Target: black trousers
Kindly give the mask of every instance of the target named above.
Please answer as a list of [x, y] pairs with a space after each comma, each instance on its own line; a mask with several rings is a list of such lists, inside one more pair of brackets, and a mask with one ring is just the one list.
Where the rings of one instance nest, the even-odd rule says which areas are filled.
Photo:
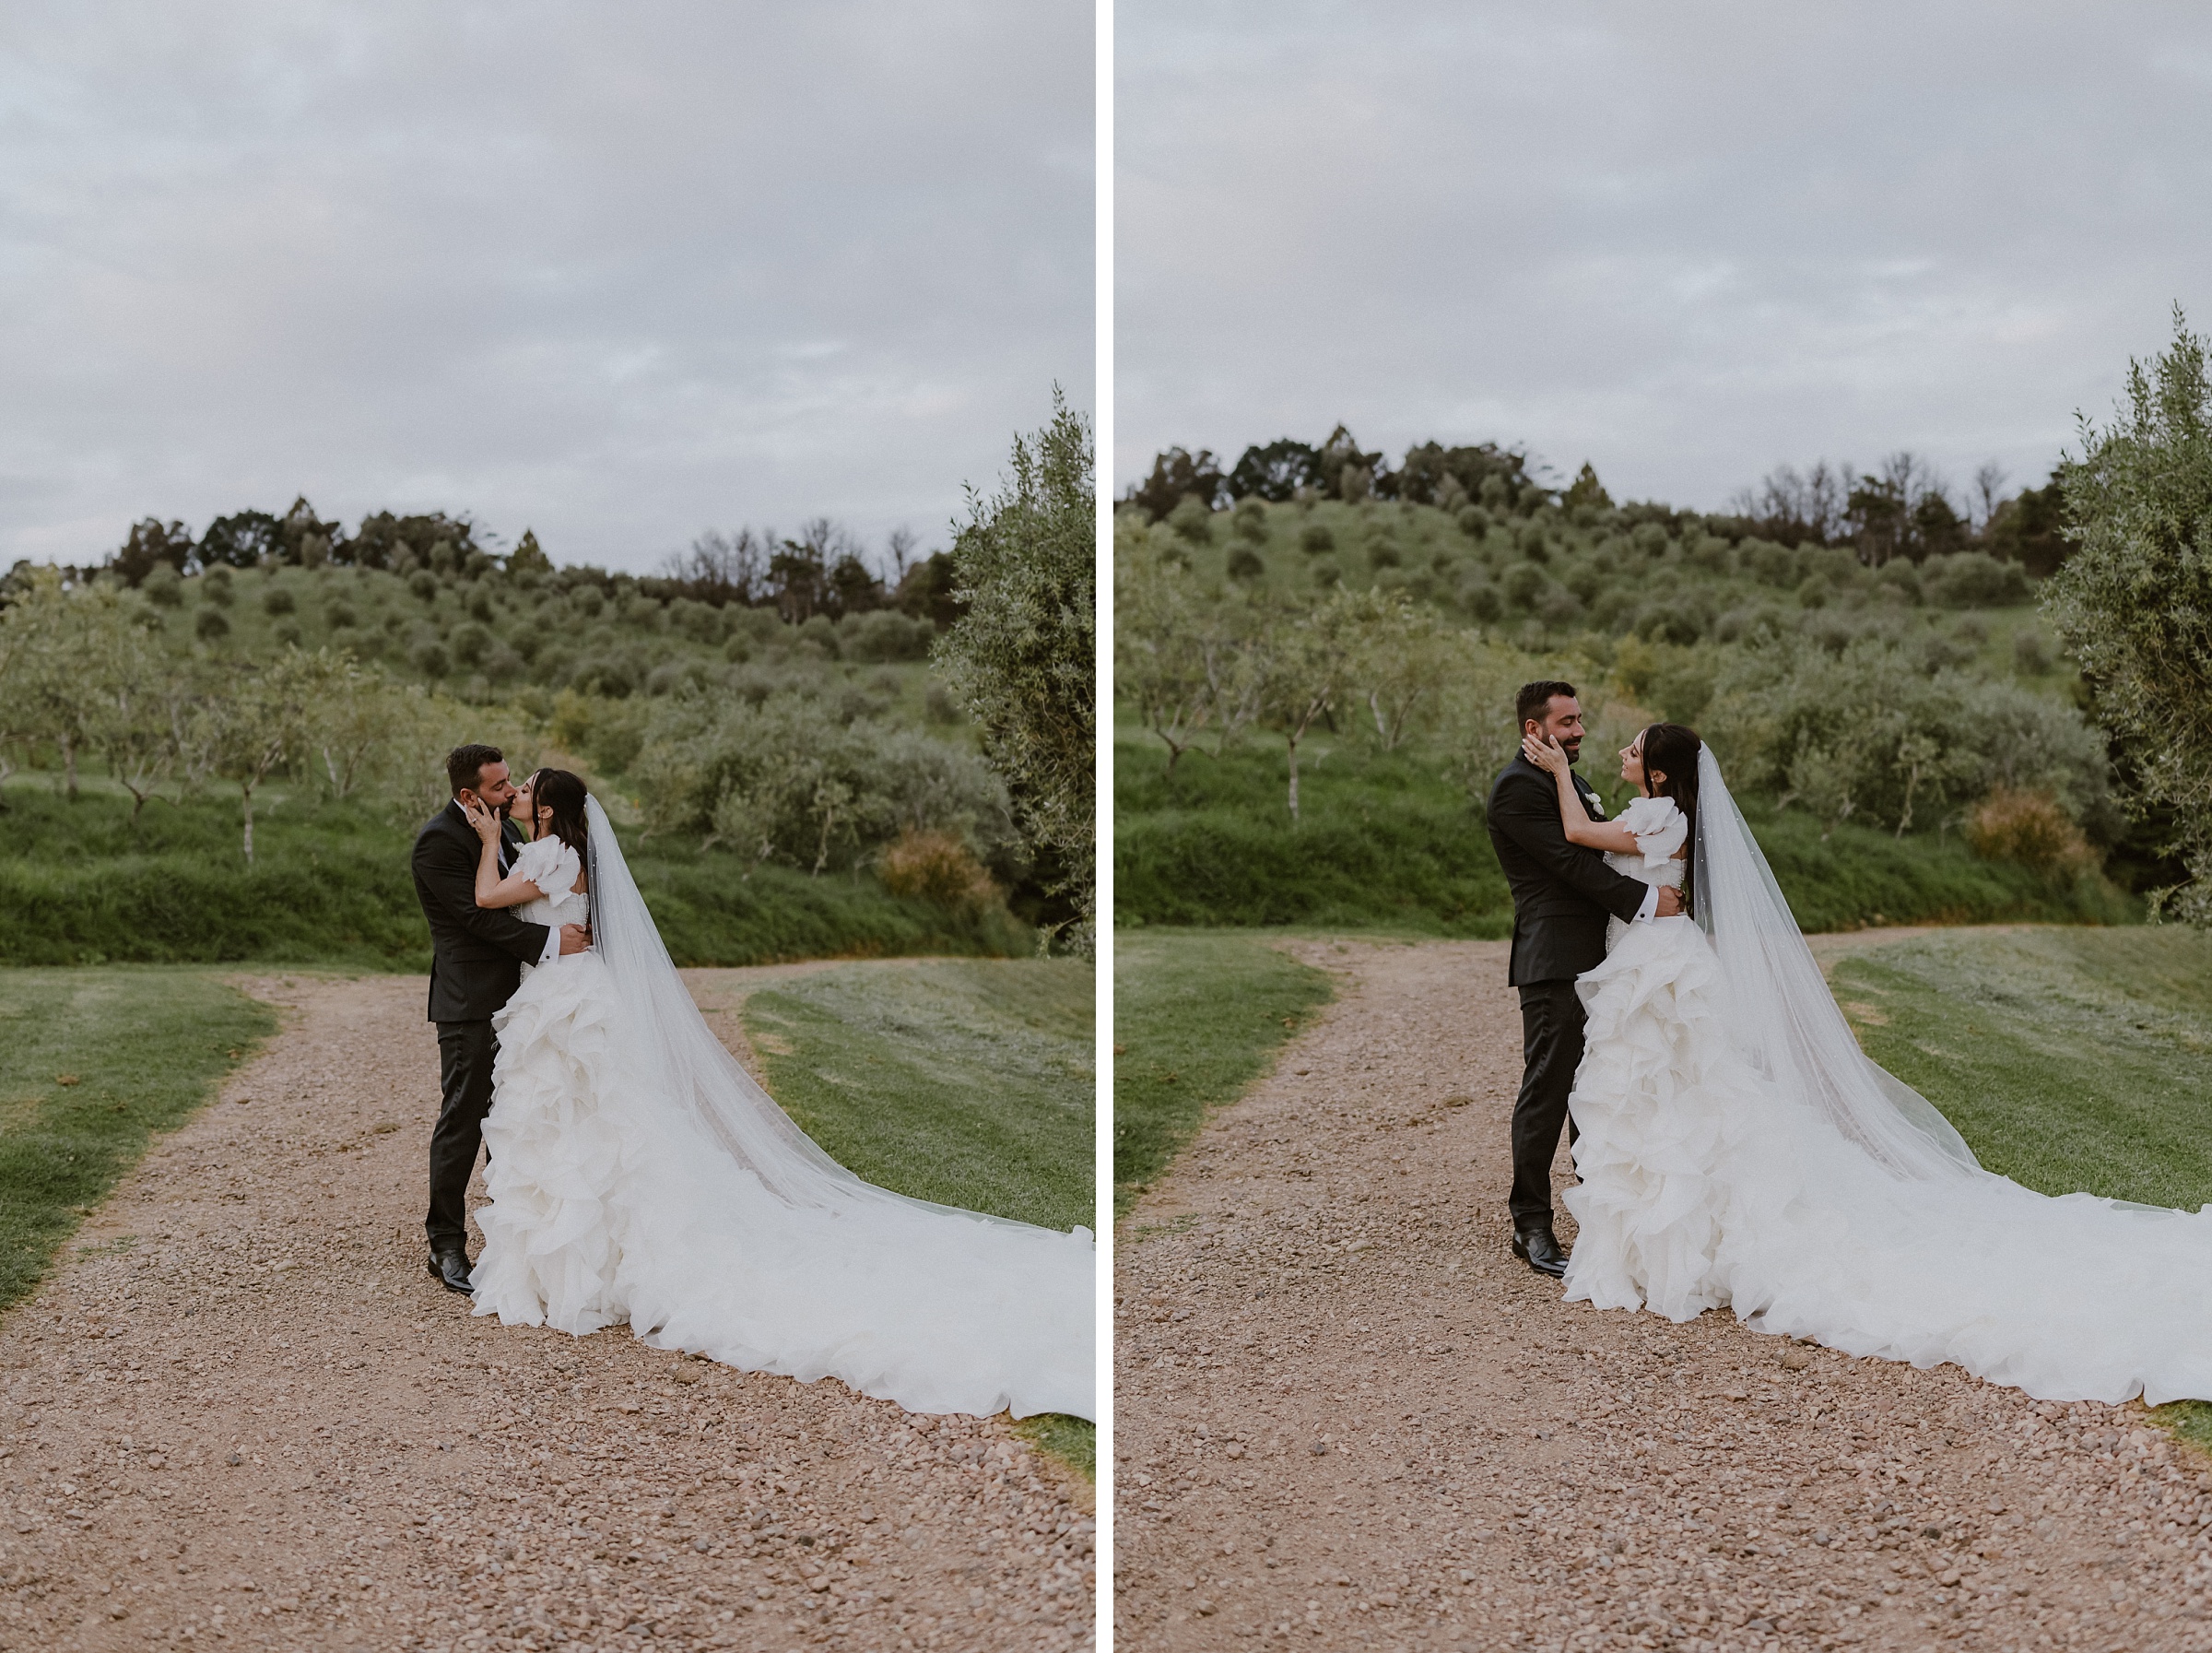
[[497, 1042], [489, 1020], [438, 1022], [443, 1103], [429, 1143], [430, 1195], [426, 1228], [431, 1251], [465, 1246], [465, 1196], [482, 1139], [482, 1123], [491, 1104]]
[[1571, 978], [1524, 984], [1519, 987], [1524, 1028], [1524, 1073], [1511, 1122], [1513, 1171], [1511, 1210], [1516, 1230], [1551, 1224], [1551, 1172], [1563, 1124], [1573, 1138], [1568, 1101], [1583, 1051], [1585, 1011]]

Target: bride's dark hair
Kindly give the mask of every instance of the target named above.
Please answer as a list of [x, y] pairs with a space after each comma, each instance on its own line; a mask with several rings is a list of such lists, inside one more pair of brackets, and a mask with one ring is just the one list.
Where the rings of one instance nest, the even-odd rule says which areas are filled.
[[548, 809], [553, 812], [547, 831], [588, 861], [589, 831], [584, 810], [588, 793], [584, 784], [575, 773], [559, 769], [540, 768], [529, 779], [533, 811]]
[[[1682, 898], [1685, 913], [1693, 910], [1699, 767], [1701, 740], [1694, 731], [1678, 724], [1661, 722], [1648, 726], [1641, 738], [1641, 757], [1646, 788], [1652, 795], [1671, 797], [1689, 825], [1688, 844], [1690, 854], [1686, 857]], [[1653, 785], [1651, 777], [1655, 769], [1665, 775], [1664, 782]]]

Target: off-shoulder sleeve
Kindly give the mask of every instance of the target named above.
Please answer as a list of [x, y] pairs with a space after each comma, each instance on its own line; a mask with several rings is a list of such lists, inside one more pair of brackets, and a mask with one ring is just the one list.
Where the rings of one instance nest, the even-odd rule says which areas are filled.
[[1616, 824], [1624, 827], [1636, 838], [1645, 867], [1658, 867], [1672, 859], [1687, 840], [1688, 822], [1673, 799], [1662, 797], [1634, 798], [1617, 819]]
[[573, 891], [582, 864], [575, 851], [555, 836], [532, 841], [522, 847], [513, 870], [535, 885], [543, 896], [556, 899]]

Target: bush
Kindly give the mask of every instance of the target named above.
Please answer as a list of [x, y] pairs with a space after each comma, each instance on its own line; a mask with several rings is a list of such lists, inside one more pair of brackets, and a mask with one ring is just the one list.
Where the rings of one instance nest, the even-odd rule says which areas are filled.
[[201, 609], [195, 618], [194, 629], [195, 636], [204, 643], [215, 643], [228, 636], [230, 631], [229, 621], [218, 608], [209, 608]]
[[2050, 792], [2001, 787], [1991, 793], [1968, 817], [1964, 833], [1974, 853], [1986, 860], [2012, 862], [2047, 875], [2072, 876], [2090, 869], [2097, 858], [2080, 830]]
[[906, 832], [951, 833], [988, 856], [1008, 857], [1013, 827], [1003, 785], [974, 755], [909, 730], [888, 727], [863, 717], [845, 724], [818, 702], [788, 695], [769, 697], [757, 705], [693, 693], [676, 695], [657, 705], [629, 771], [644, 794], [647, 828], [734, 851], [750, 861], [777, 861], [816, 873], [852, 866]]
[[1327, 524], [1316, 521], [1308, 523], [1301, 531], [1300, 537], [1300, 549], [1309, 556], [1318, 556], [1333, 550], [1335, 545], [1335, 536]]
[[229, 607], [235, 601], [235, 591], [231, 571], [226, 566], [218, 566], [208, 571], [200, 577], [201, 594], [206, 602], [224, 608]]
[[1181, 537], [1194, 545], [1210, 544], [1213, 537], [1212, 513], [1205, 502], [1194, 494], [1185, 496], [1169, 514], [1166, 521], [1171, 529]]
[[1255, 580], [1264, 577], [1266, 566], [1263, 558], [1250, 545], [1237, 545], [1229, 555], [1226, 568], [1229, 577], [1237, 580]]
[[2024, 570], [2017, 562], [2002, 561], [1978, 550], [1929, 558], [1922, 569], [1922, 583], [1928, 601], [1941, 607], [1955, 608], [2009, 607], [2030, 602], [2033, 594]]
[[1742, 649], [1720, 673], [1706, 732], [1735, 791], [1764, 792], [1804, 806], [1830, 825], [1849, 819], [1903, 831], [1932, 826], [1998, 787], [2048, 786], [2071, 818], [2105, 833], [2112, 825], [2104, 744], [2076, 710], [2007, 682], [1991, 682], [1943, 668], [1930, 676], [1900, 650], [1877, 638], [1861, 638], [1834, 656], [1792, 649], [1784, 643]]
[[924, 900], [949, 909], [993, 904], [1000, 900], [1000, 891], [965, 844], [953, 833], [908, 830], [882, 851], [876, 870], [884, 886], [895, 895]]
[[842, 657], [864, 662], [888, 662], [926, 659], [935, 631], [930, 620], [912, 618], [894, 609], [877, 609], [847, 618], [841, 626]]
[[284, 584], [272, 584], [263, 593], [262, 605], [265, 612], [272, 616], [289, 615], [297, 610], [297, 600], [293, 593]]

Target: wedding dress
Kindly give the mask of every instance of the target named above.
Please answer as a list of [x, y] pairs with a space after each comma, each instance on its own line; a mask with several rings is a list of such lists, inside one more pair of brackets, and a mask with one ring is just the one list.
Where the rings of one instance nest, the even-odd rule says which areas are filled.
[[1088, 1230], [1055, 1231], [904, 1198], [859, 1180], [810, 1141], [720, 1045], [677, 974], [596, 800], [591, 800], [589, 898], [575, 891], [582, 864], [575, 850], [549, 836], [524, 847], [515, 869], [544, 891], [521, 915], [546, 925], [592, 921], [594, 947], [532, 970], [493, 1021], [499, 1039], [493, 1105], [484, 1126], [490, 1204], [476, 1213], [487, 1241], [474, 1270], [475, 1313], [582, 1334], [626, 1320], [642, 1341], [808, 1381], [826, 1376], [917, 1412], [1093, 1414], [1094, 1246]]
[[[1587, 1013], [1586, 1045], [1571, 1100], [1580, 1185], [1563, 1195], [1580, 1227], [1566, 1275], [1567, 1299], [1687, 1319], [1725, 1306], [1758, 1329], [1927, 1367], [1947, 1362], [2046, 1400], [2212, 1398], [2212, 1319], [2202, 1283], [2212, 1272], [2212, 1208], [2184, 1213], [2077, 1193], [2049, 1198], [1986, 1170], [1936, 1108], [1861, 1054], [1708, 750], [1700, 754], [1692, 903], [1698, 915], [1613, 926], [1607, 959], [1577, 981]], [[1619, 815], [1642, 853], [1607, 856], [1616, 868], [1649, 883], [1680, 884], [1688, 824], [1671, 799], [1639, 798]]]

